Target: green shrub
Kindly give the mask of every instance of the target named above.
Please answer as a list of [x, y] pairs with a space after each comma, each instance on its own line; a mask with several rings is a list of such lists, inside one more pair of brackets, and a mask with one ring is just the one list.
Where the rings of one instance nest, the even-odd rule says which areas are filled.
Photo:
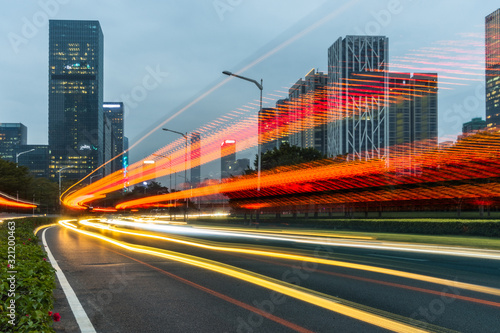
[[[1, 297], [0, 308], [1, 315], [0, 320], [0, 332], [54, 332], [52, 325], [53, 319], [48, 312], [53, 310], [53, 300], [52, 296], [55, 285], [55, 272], [51, 265], [46, 258], [46, 254], [39, 243], [39, 239], [33, 234], [34, 227], [38, 225], [51, 222], [50, 220], [43, 221], [34, 219], [23, 219], [21, 220], [12, 220], [16, 223], [14, 233], [9, 228], [7, 220], [0, 224], [0, 254], [2, 261], [0, 272], [0, 293]], [[11, 234], [15, 234], [15, 266], [8, 267], [9, 251], [9, 238]], [[8, 307], [11, 303], [11, 299], [15, 299], [15, 315], [14, 326], [10, 321]], [[10, 284], [8, 279], [10, 275], [15, 275], [15, 296], [9, 295]], [[15, 274], [7, 273], [16, 270]]]

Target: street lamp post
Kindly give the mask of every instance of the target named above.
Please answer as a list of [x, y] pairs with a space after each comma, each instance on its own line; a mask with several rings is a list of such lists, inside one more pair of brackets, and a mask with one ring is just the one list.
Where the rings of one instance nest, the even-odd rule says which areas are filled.
[[92, 180], [94, 177], [98, 177], [101, 176], [102, 178], [102, 174], [95, 174], [97, 175], [90, 176], [90, 184], [92, 184]]
[[[184, 137], [185, 139], [185, 156], [184, 160], [185, 164], [185, 174], [184, 179], [185, 177], [185, 182], [187, 182], [187, 152], [188, 140], [187, 131], [185, 134], [181, 132], [176, 131], [164, 128], [162, 128], [162, 130], [175, 133], [180, 135]], [[187, 197], [186, 199], [186, 203], [184, 211], [184, 219], [186, 222], [187, 208]]]
[[15, 158], [16, 165], [16, 169], [18, 166], [18, 159], [20, 155], [28, 153], [33, 151], [36, 149], [32, 149], [18, 153], [16, 153], [16, 160]]
[[[262, 111], [262, 100], [263, 86], [263, 82], [262, 78], [260, 83], [253, 79], [238, 75], [228, 71], [223, 71], [222, 73], [229, 76], [233, 76], [253, 83], [257, 86], [260, 91], [260, 106], [259, 115]], [[258, 130], [258, 174], [257, 187], [257, 191], [260, 191], [261, 165], [261, 149], [260, 134]]]
[[73, 166], [68, 166], [70, 167], [65, 167], [60, 169], [57, 171], [59, 174], [58, 178], [59, 180], [59, 203], [61, 202], [61, 198], [60, 200], [61, 194], [61, 172], [66, 169], [73, 168]]

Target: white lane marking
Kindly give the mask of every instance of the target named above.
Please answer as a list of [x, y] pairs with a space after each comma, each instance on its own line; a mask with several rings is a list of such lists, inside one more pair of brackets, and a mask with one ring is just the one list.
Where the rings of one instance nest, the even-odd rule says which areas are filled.
[[46, 230], [51, 228], [43, 229], [42, 236], [42, 241], [45, 247], [49, 260], [56, 272], [57, 277], [59, 281], [73, 313], [75, 317], [79, 327], [82, 333], [96, 333], [96, 332], [91, 322], [77, 297], [74, 291], [71, 287], [66, 277], [58, 265], [49, 248], [46, 242], [45, 234]]
[[429, 260], [419, 259], [410, 258], [394, 256], [387, 255], [373, 254], [368, 254], [371, 256], [382, 257], [387, 258], [400, 259], [404, 260], [419, 261], [424, 262]]

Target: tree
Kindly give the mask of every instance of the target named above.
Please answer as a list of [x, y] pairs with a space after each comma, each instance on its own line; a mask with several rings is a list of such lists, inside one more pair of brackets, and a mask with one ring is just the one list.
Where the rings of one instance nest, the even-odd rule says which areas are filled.
[[[286, 166], [304, 163], [314, 161], [321, 160], [326, 157], [319, 151], [314, 148], [303, 148], [289, 145], [288, 143], [282, 143], [279, 149], [275, 148], [272, 150], [266, 151], [262, 156], [261, 170], [270, 170], [280, 166]], [[258, 156], [257, 154], [254, 163], [255, 170], [257, 169], [258, 163]], [[246, 169], [247, 174], [254, 172], [255, 171]]]
[[16, 163], [0, 159], [0, 191], [12, 196], [27, 199], [29, 198], [33, 177], [29, 173], [29, 169], [22, 166], [16, 167]]

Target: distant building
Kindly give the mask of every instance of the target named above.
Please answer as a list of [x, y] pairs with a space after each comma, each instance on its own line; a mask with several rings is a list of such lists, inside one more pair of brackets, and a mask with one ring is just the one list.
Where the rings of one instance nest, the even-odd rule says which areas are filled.
[[[389, 121], [388, 125], [389, 133], [389, 147], [411, 147], [411, 151], [406, 151], [407, 154], [413, 154], [421, 150], [437, 148], [438, 140], [438, 80], [437, 73], [402, 73], [388, 72], [389, 95]], [[390, 150], [391, 154], [395, 150]]]
[[236, 144], [235, 140], [226, 140], [221, 143], [221, 179], [230, 177], [231, 173], [231, 167], [235, 164], [236, 160]]
[[289, 143], [290, 131], [290, 123], [289, 119], [290, 107], [289, 108], [290, 102], [288, 98], [284, 99], [281, 99], [276, 102], [277, 122], [276, 126], [277, 128], [276, 138], [277, 136], [276, 144], [277, 149], [284, 143]]
[[277, 101], [275, 108], [263, 108], [259, 115], [259, 142], [262, 149], [262, 153], [280, 147], [282, 143], [286, 142], [292, 145], [303, 148], [314, 148], [320, 151], [321, 153], [326, 154], [327, 129], [326, 121], [327, 99], [326, 88], [327, 90], [327, 75], [314, 69], [307, 73], [304, 79], [299, 79], [289, 90], [288, 98]]
[[[104, 102], [103, 105], [103, 112], [108, 118], [110, 120], [112, 132], [111, 157], [113, 158], [121, 154], [125, 150], [124, 143], [124, 106], [123, 102]], [[122, 156], [113, 160], [111, 164], [111, 172], [115, 172], [123, 168], [123, 154]]]
[[327, 148], [327, 89], [328, 75], [321, 72], [316, 71], [313, 68], [305, 77], [304, 81], [305, 89], [305, 93], [304, 104], [305, 110], [303, 126], [304, 126], [303, 143], [302, 148], [314, 148], [326, 156]]
[[65, 167], [72, 167], [64, 171], [64, 178], [81, 179], [98, 167], [103, 164], [105, 157], [104, 143], [103, 86], [103, 50], [104, 40], [99, 21], [55, 20], [49, 20], [49, 27], [49, 146], [51, 154], [50, 167], [51, 177], [57, 177], [57, 171]]
[[498, 9], [485, 18], [485, 58], [486, 92], [486, 119], [487, 127], [491, 128], [492, 127], [500, 129], [500, 9]]
[[462, 129], [463, 134], [466, 134], [475, 132], [480, 130], [484, 130], [487, 126], [487, 122], [480, 117], [476, 117], [478, 118], [472, 118], [472, 120], [463, 124]]
[[261, 148], [261, 153], [263, 154], [268, 151], [278, 147], [278, 143], [277, 139], [278, 131], [278, 126], [279, 116], [277, 108], [264, 108], [259, 111], [258, 121], [258, 125], [259, 145]]
[[304, 133], [304, 129], [303, 125], [305, 114], [304, 104], [305, 92], [305, 81], [301, 78], [289, 89], [288, 94], [289, 98], [288, 109], [288, 117], [289, 141], [290, 145], [295, 146], [302, 147], [304, 140], [303, 141]]
[[191, 155], [190, 159], [191, 165], [191, 175], [190, 179], [193, 186], [195, 186], [200, 183], [201, 161], [201, 138], [200, 133], [194, 131], [191, 135], [191, 146], [190, 151]]
[[49, 150], [48, 145], [21, 145], [20, 147], [16, 148], [15, 152], [18, 153], [20, 152], [34, 150], [28, 153], [23, 154], [18, 157], [18, 161], [19, 165], [27, 167], [32, 175], [37, 178], [50, 178], [49, 169]]
[[103, 124], [102, 128], [103, 132], [103, 140], [101, 150], [103, 154], [103, 158], [104, 164], [99, 171], [99, 172], [105, 176], [111, 174], [112, 168], [112, 162], [108, 162], [113, 158], [114, 146], [115, 140], [112, 125], [112, 121], [109, 116], [106, 112], [103, 116]]
[[0, 158], [8, 160], [8, 161], [15, 162], [16, 158], [16, 152], [18, 153], [17, 149], [23, 145], [27, 145], [27, 127], [21, 123], [0, 123]]
[[439, 143], [438, 147], [440, 148], [438, 149], [445, 149], [453, 147], [455, 144], [455, 142], [451, 140], [447, 140], [449, 141], [444, 141]]
[[235, 161], [226, 165], [227, 167], [227, 171], [229, 175], [228, 177], [233, 176], [235, 176], [244, 175], [245, 171], [245, 170], [249, 169], [250, 164], [250, 160], [248, 158], [244, 158], [242, 159], [238, 159]]

